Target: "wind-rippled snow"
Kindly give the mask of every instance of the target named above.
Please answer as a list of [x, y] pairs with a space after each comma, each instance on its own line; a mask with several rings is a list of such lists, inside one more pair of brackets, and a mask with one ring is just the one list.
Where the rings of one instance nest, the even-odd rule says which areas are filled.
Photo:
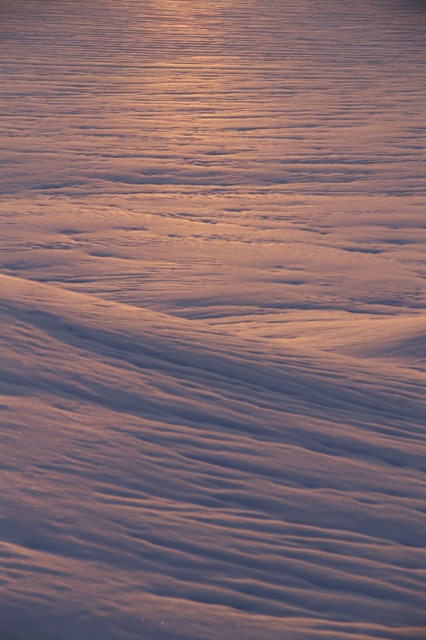
[[6, 0], [0, 3], [2, 98], [2, 152], [0, 289], [2, 347], [0, 553], [0, 637], [5, 640], [137, 640], [333, 640], [423, 640], [426, 636], [425, 244], [426, 8], [421, 0], [366, 1], [172, 0], [105, 2]]

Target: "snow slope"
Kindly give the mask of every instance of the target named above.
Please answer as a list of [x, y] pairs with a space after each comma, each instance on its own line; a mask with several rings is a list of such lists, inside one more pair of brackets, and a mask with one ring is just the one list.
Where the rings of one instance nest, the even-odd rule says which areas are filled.
[[415, 369], [311, 352], [294, 347], [271, 348], [266, 341], [246, 341], [197, 323], [9, 277], [1, 276], [4, 347], [3, 407], [2, 612], [10, 637], [22, 637], [27, 623], [42, 637], [75, 637], [77, 623], [83, 637], [215, 638], [220, 637], [317, 637], [396, 638], [411, 637], [404, 628], [423, 625], [426, 519], [424, 513], [425, 461], [423, 375]]
[[180, 0], [98, 2], [5, 0], [0, 2], [3, 94], [3, 178], [0, 201], [1, 444], [0, 461], [0, 640], [370, 640], [426, 640], [425, 236], [425, 199], [426, 11], [420, 1], [359, 2]]

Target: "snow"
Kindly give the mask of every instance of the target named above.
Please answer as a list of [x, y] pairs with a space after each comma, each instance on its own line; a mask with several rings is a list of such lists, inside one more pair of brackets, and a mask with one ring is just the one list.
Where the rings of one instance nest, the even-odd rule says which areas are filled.
[[1, 362], [0, 636], [6, 640], [140, 640], [284, 640], [423, 640], [426, 636], [426, 572], [425, 221], [424, 141], [426, 92], [425, 57], [426, 14], [422, 2], [287, 2], [170, 0], [76, 3], [14, 0], [0, 4], [2, 40], [4, 175], [0, 200], [1, 237], [0, 274]]

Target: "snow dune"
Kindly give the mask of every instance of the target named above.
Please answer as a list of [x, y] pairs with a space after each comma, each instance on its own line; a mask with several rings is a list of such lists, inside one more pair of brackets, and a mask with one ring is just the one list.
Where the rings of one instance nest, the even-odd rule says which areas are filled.
[[[425, 463], [423, 375], [419, 370], [370, 358], [366, 360], [288, 346], [277, 349], [275, 341], [237, 338], [231, 333], [188, 320], [2, 275], [3, 377], [2, 498], [2, 621], [8, 638], [26, 637], [30, 626], [34, 637], [83, 637], [216, 638], [220, 637], [315, 638], [422, 638], [426, 558], [424, 501]], [[411, 334], [416, 341], [421, 322], [411, 321], [405, 329], [403, 344]]]

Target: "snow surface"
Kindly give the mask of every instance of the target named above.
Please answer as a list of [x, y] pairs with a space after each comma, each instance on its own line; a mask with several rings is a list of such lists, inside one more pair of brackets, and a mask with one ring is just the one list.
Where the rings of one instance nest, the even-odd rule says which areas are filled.
[[0, 640], [371, 640], [426, 640], [426, 396], [425, 254], [426, 6], [421, 0], [360, 1], [272, 0], [162, 0], [82, 1], [3, 0], [0, 4], [1, 66], [3, 83], [0, 289], [1, 357]]

